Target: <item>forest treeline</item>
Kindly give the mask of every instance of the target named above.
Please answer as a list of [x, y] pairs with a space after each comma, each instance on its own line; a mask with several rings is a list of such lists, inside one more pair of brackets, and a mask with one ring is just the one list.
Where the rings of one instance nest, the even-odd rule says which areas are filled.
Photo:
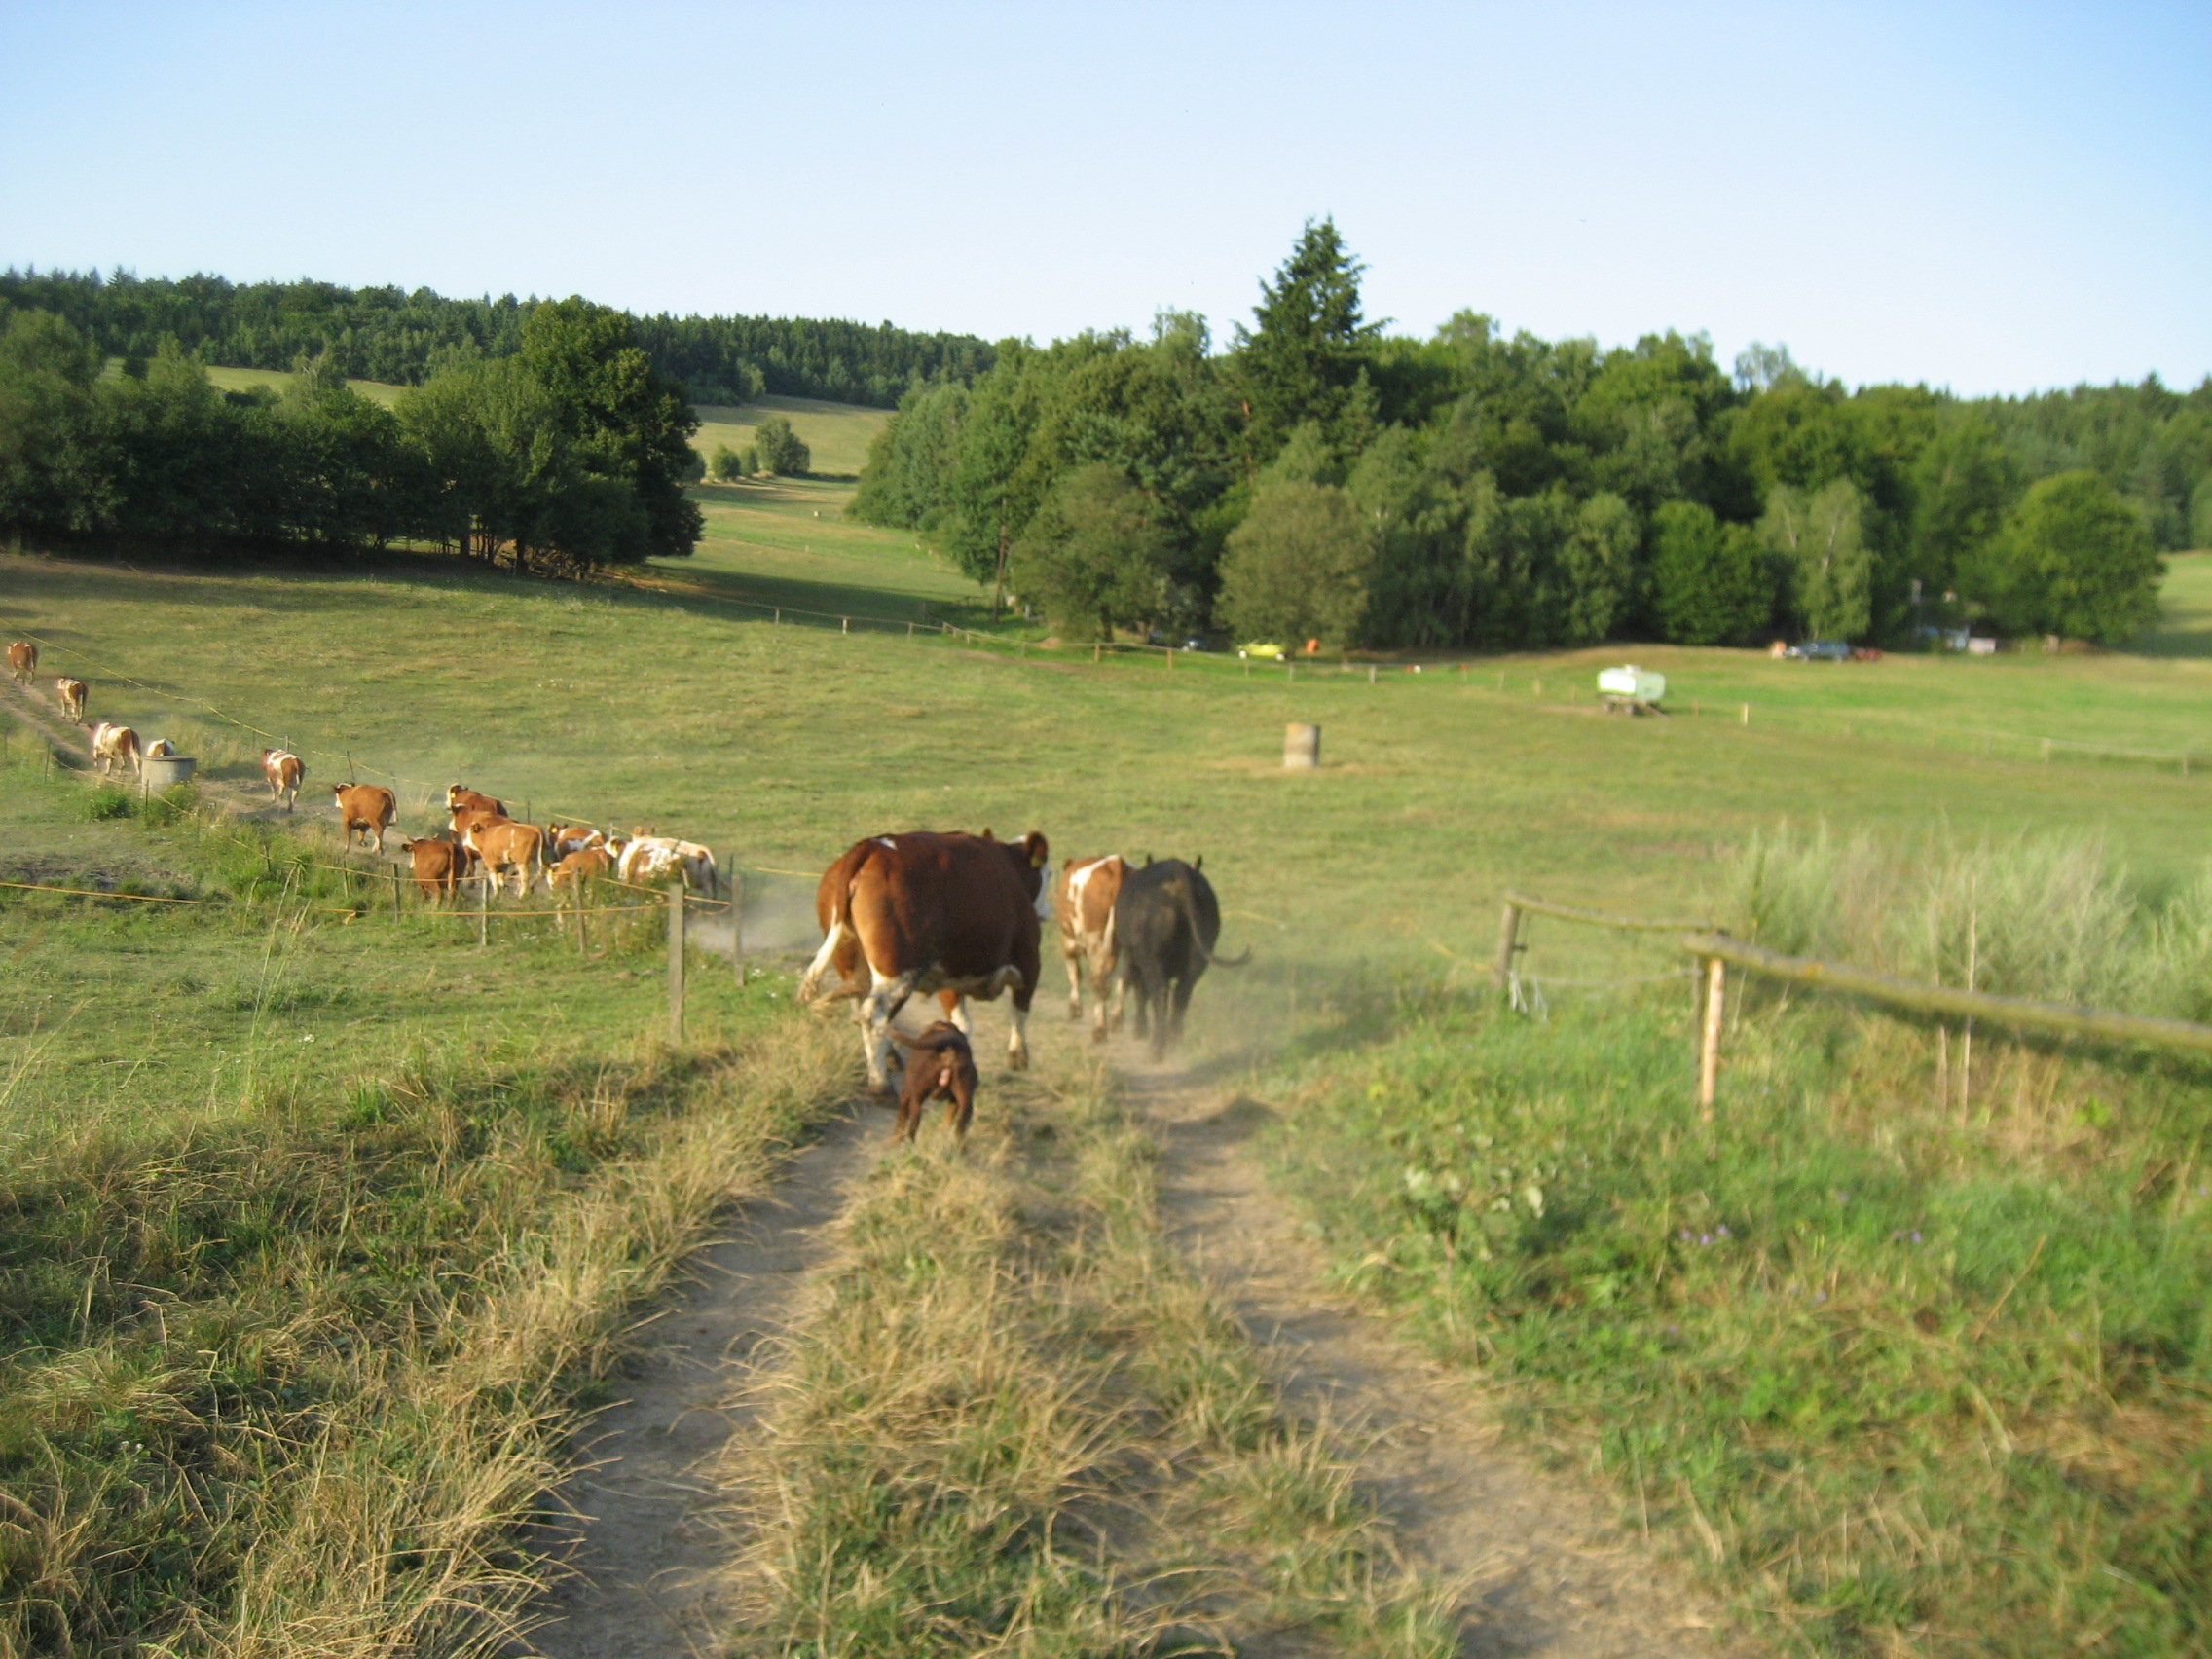
[[1147, 339], [1101, 331], [1041, 347], [1007, 340], [981, 374], [913, 388], [874, 447], [852, 510], [865, 520], [922, 532], [981, 580], [1003, 582], [1067, 631], [1228, 631], [1239, 638], [1414, 647], [1539, 647], [1641, 636], [1696, 644], [1753, 642], [1777, 633], [1892, 642], [1969, 620], [2008, 631], [2120, 641], [2155, 617], [2161, 551], [2212, 543], [2212, 379], [2183, 394], [2156, 381], [2008, 398], [1964, 399], [1921, 386], [1845, 387], [1756, 346], [1724, 370], [1704, 337], [1655, 333], [1622, 349], [1502, 333], [1489, 316], [1465, 312], [1425, 341], [1388, 334], [1362, 316], [1360, 266], [1325, 220], [1308, 227], [1225, 351], [1214, 352], [1203, 318], [1163, 312]]
[[689, 440], [699, 422], [681, 385], [654, 368], [628, 314], [574, 299], [536, 304], [522, 321], [511, 354], [451, 360], [389, 409], [355, 392], [331, 353], [302, 360], [286, 391], [224, 392], [174, 336], [112, 373], [105, 349], [60, 314], [0, 303], [0, 531], [53, 540], [79, 538], [188, 548], [295, 546], [362, 549], [424, 542], [523, 569], [571, 570], [691, 552], [702, 531], [701, 513], [682, 492], [700, 465]]
[[[65, 319], [103, 354], [134, 362], [154, 356], [166, 339], [211, 365], [288, 370], [300, 359], [322, 357], [343, 377], [410, 386], [424, 385], [442, 369], [517, 353], [535, 299], [446, 298], [427, 288], [350, 287], [316, 281], [237, 283], [204, 274], [177, 279], [138, 277], [128, 273], [10, 271], [0, 272], [0, 304], [41, 310]], [[693, 402], [736, 404], [765, 392], [891, 408], [916, 385], [972, 378], [991, 364], [992, 348], [973, 336], [916, 333], [891, 326], [823, 319], [659, 314], [635, 319], [635, 339], [658, 373], [684, 384]]]

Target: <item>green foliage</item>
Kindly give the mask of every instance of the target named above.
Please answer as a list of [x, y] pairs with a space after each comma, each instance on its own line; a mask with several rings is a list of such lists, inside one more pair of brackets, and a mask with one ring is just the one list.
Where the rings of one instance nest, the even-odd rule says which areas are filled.
[[1866, 538], [1867, 500], [1850, 479], [1838, 477], [1810, 493], [1780, 482], [1768, 490], [1766, 510], [1759, 524], [1759, 538], [1785, 575], [1785, 607], [1796, 616], [1808, 637], [1835, 640], [1864, 639], [1870, 626], [1874, 556]]
[[1772, 572], [1756, 537], [1744, 526], [1721, 523], [1703, 503], [1677, 500], [1662, 507], [1652, 520], [1654, 608], [1667, 640], [1691, 645], [1736, 644], [1750, 639], [1769, 622], [1775, 600]]
[[1295, 642], [1314, 637], [1340, 646], [1355, 639], [1365, 608], [1374, 552], [1372, 532], [1349, 495], [1341, 488], [1294, 479], [1265, 481], [1254, 499], [1251, 511], [1229, 536], [1218, 608], [1223, 622], [1242, 639]]
[[1159, 511], [1151, 498], [1120, 470], [1105, 462], [1093, 462], [1064, 475], [1013, 548], [1009, 575], [1023, 600], [1035, 600], [1063, 632], [1111, 640], [1116, 623], [1142, 628], [1162, 616], [1166, 607], [1170, 552]]
[[[451, 299], [426, 289], [350, 288], [317, 281], [238, 284], [204, 274], [174, 280], [112, 273], [33, 272], [0, 271], [0, 309], [13, 305], [64, 316], [105, 355], [149, 360], [168, 338], [208, 363], [283, 370], [299, 357], [328, 354], [343, 376], [414, 387], [445, 369], [519, 351], [535, 299]], [[968, 380], [990, 366], [991, 348], [975, 338], [828, 319], [663, 315], [633, 319], [636, 337], [659, 374], [686, 385], [695, 402], [739, 404], [763, 391], [889, 408], [916, 384]]]
[[2125, 643], [2157, 618], [2157, 588], [2165, 569], [2138, 513], [2094, 472], [2077, 471], [2043, 479], [2034, 484], [1965, 576], [1969, 595], [1983, 601], [2000, 626], [2016, 633], [2056, 635], [2110, 644]]
[[734, 482], [751, 470], [742, 457], [726, 444], [718, 444], [708, 461], [708, 471], [711, 477], [719, 482]]
[[1379, 403], [1367, 377], [1363, 353], [1380, 327], [1363, 322], [1358, 279], [1365, 269], [1352, 255], [1330, 218], [1309, 223], [1272, 282], [1264, 282], [1253, 330], [1238, 329], [1235, 384], [1250, 409], [1246, 433], [1247, 453], [1260, 461], [1272, 459], [1298, 426], [1315, 423], [1339, 447], [1356, 448], [1374, 423]]
[[797, 437], [788, 418], [779, 415], [768, 417], [756, 428], [754, 446], [758, 470], [770, 474], [793, 477], [806, 475], [811, 468], [811, 456], [805, 443]]

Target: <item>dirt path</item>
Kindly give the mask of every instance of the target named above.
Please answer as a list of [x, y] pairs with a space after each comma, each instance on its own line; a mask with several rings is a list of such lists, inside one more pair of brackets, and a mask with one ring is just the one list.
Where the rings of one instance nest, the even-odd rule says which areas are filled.
[[1367, 1491], [1393, 1524], [1410, 1557], [1450, 1583], [1467, 1585], [1464, 1652], [1471, 1656], [1542, 1655], [1549, 1659], [1704, 1659], [1751, 1651], [1714, 1637], [1720, 1616], [1635, 1538], [1621, 1539], [1597, 1495], [1500, 1443], [1498, 1422], [1477, 1386], [1425, 1359], [1326, 1284], [1323, 1257], [1289, 1205], [1267, 1187], [1248, 1142], [1274, 1115], [1258, 1101], [1196, 1085], [1186, 1073], [1124, 1065], [1122, 1087], [1162, 1142], [1160, 1203], [1169, 1233], [1259, 1344], [1292, 1409], [1308, 1419], [1346, 1427]]
[[828, 1250], [827, 1227], [845, 1207], [851, 1187], [884, 1151], [885, 1115], [864, 1106], [826, 1124], [821, 1140], [791, 1158], [775, 1189], [742, 1209], [695, 1261], [689, 1286], [656, 1315], [647, 1349], [617, 1383], [623, 1399], [597, 1417], [580, 1451], [587, 1464], [561, 1489], [556, 1500], [581, 1518], [577, 1545], [568, 1560], [576, 1573], [546, 1598], [534, 1645], [551, 1659], [682, 1659], [719, 1650], [717, 1591], [729, 1545], [726, 1531], [705, 1518], [727, 1498], [697, 1476], [743, 1422], [733, 1380], [759, 1362], [793, 1309], [801, 1283]]

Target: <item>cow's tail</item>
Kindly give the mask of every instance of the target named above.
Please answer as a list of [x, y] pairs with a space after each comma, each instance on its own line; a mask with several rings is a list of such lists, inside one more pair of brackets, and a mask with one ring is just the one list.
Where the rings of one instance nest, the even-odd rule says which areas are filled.
[[1217, 955], [1204, 943], [1198, 923], [1195, 900], [1188, 881], [1180, 881], [1175, 884], [1179, 902], [1194, 944], [1209, 965], [1221, 968], [1238, 968], [1248, 964], [1251, 958], [1250, 946], [1239, 957], [1228, 958]]
[[839, 950], [852, 935], [850, 908], [853, 885], [866, 857], [862, 847], [846, 852], [825, 878], [830, 888], [829, 912], [825, 920], [825, 940], [801, 978], [797, 991], [800, 1001], [809, 1005], [829, 1000], [820, 993], [823, 982], [832, 970]]

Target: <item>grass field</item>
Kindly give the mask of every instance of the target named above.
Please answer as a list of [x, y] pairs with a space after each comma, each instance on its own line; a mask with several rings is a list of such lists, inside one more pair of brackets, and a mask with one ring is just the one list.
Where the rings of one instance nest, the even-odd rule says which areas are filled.
[[[2204, 1079], [2184, 1067], [2017, 1049], [1983, 1035], [1981, 1108], [1931, 1107], [1940, 1030], [1753, 997], [1737, 1012], [1725, 1132], [1703, 1142], [1681, 1115], [1688, 998], [1675, 985], [1583, 1008], [1564, 990], [1550, 1025], [1500, 1018], [1478, 995], [1506, 887], [1635, 911], [1730, 905], [1746, 842], [1783, 821], [1869, 834], [1905, 857], [2022, 834], [2095, 842], [2115, 888], [2153, 919], [2205, 868], [2203, 767], [2041, 752], [2044, 739], [2153, 754], [2212, 753], [2212, 555], [2174, 560], [2166, 626], [2134, 652], [1798, 665], [1752, 652], [1637, 648], [1449, 663], [1276, 669], [956, 641], [797, 616], [973, 617], [984, 596], [899, 535], [844, 522], [845, 488], [804, 480], [700, 489], [710, 533], [696, 557], [587, 588], [522, 580], [439, 559], [156, 570], [26, 558], [0, 563], [0, 627], [45, 640], [49, 665], [92, 682], [92, 713], [197, 749], [218, 777], [248, 775], [258, 727], [307, 754], [311, 804], [346, 770], [400, 779], [403, 827], [457, 779], [562, 816], [677, 830], [737, 852], [760, 903], [761, 943], [808, 941], [812, 871], [858, 835], [917, 826], [1046, 830], [1058, 852], [1203, 853], [1249, 968], [1199, 992], [1201, 1058], [1294, 1106], [1301, 1132], [1279, 1155], [1360, 1285], [1402, 1308], [1450, 1355], [1513, 1382], [1531, 1429], [1618, 1481], [1636, 1523], [1677, 1539], [1787, 1641], [1809, 1651], [1971, 1650], [1991, 1630], [2006, 1650], [2191, 1652], [2206, 1631], [2197, 1405], [2212, 1382], [2187, 1299], [2201, 1300]], [[18, 963], [18, 1008], [0, 1057], [23, 1081], [6, 1108], [42, 1136], [70, 1115], [235, 1114], [242, 1054], [259, 1054], [254, 1110], [335, 1092], [467, 1007], [473, 1067], [520, 1064], [501, 1045], [557, 1006], [556, 1045], [580, 1056], [637, 1028], [650, 986], [584, 996], [573, 965], [398, 936], [356, 979], [338, 941], [67, 913]], [[5, 864], [36, 880], [87, 869], [197, 892], [224, 871], [137, 824], [86, 820], [22, 796]], [[1604, 980], [1673, 968], [1666, 944], [1547, 925], [1531, 936], [1530, 972]], [[1589, 696], [1596, 668], [1625, 655], [1670, 675], [1672, 719], [1604, 719]], [[1513, 1144], [1500, 1237], [1461, 1230], [1472, 1136]], [[1285, 775], [1280, 734], [1291, 719], [1324, 725], [1324, 768]], [[137, 1067], [143, 1031], [168, 1038], [174, 1070]], [[1753, 1250], [1682, 1245], [1724, 1223]], [[1791, 1285], [1828, 1292], [1824, 1312], [1779, 1301]], [[279, 945], [290, 991], [263, 994]], [[1838, 1230], [1835, 1192], [1868, 1196]], [[1852, 1542], [1889, 1526], [1920, 1541]]]

